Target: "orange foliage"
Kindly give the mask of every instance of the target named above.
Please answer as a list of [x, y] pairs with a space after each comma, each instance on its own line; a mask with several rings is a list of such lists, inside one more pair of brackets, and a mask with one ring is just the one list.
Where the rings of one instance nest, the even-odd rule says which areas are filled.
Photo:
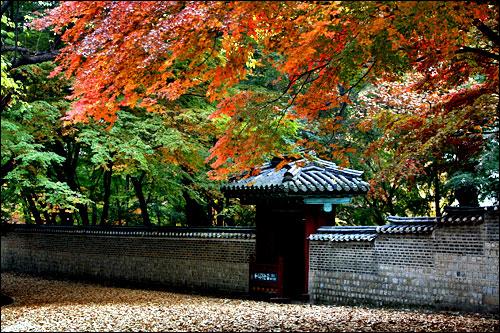
[[[235, 169], [249, 167], [256, 156], [248, 151], [258, 146], [263, 156], [277, 147], [268, 141], [273, 139], [273, 134], [248, 131], [245, 135], [237, 135], [238, 131], [245, 130], [238, 121], [255, 94], [244, 92], [231, 96], [227, 90], [246, 78], [250, 70], [247, 65], [254, 51], [262, 49], [262, 57], [256, 62], [269, 61], [290, 83], [285, 94], [293, 108], [293, 117], [322, 122], [325, 130], [336, 131], [335, 123], [320, 114], [344, 103], [350, 103], [349, 95], [339, 91], [339, 85], [351, 90], [356, 81], [395, 80], [407, 71], [418, 71], [422, 79], [414, 85], [400, 87], [400, 92], [425, 90], [434, 99], [429, 109], [423, 103], [415, 107], [415, 113], [422, 115], [437, 112], [439, 104], [448, 109], [471, 104], [484, 93], [498, 92], [498, 74], [499, 44], [484, 32], [485, 27], [498, 27], [498, 7], [485, 3], [463, 2], [306, 2], [240, 1], [236, 2], [108, 1], [89, 2], [69, 1], [50, 11], [49, 15], [35, 22], [38, 28], [53, 26], [55, 32], [60, 33], [66, 45], [58, 57], [59, 66], [56, 72], [64, 71], [66, 75], [75, 77], [74, 91], [70, 98], [75, 101], [67, 119], [83, 121], [90, 116], [113, 123], [117, 111], [124, 107], [142, 107], [154, 112], [157, 99], [174, 100], [196, 88], [203, 88], [209, 101], [218, 101], [218, 108], [211, 118], [227, 115], [232, 119], [228, 128], [212, 149], [209, 159], [220, 177]], [[452, 88], [464, 83], [477, 73], [486, 76], [485, 85], [452, 92]], [[422, 119], [411, 118], [401, 126], [406, 130], [423, 125]], [[291, 113], [288, 107], [278, 112], [266, 109], [280, 119], [280, 113]], [[271, 54], [279, 54], [281, 58], [271, 62]], [[255, 119], [260, 117], [258, 109], [253, 109]], [[365, 130], [369, 123], [361, 125]]]

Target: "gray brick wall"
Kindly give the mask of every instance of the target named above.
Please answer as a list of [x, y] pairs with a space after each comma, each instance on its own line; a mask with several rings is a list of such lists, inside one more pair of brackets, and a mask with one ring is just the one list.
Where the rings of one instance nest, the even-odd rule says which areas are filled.
[[1, 271], [11, 271], [105, 280], [116, 280], [148, 284], [152, 283], [167, 287], [218, 291], [225, 292], [248, 292], [249, 259], [255, 252], [255, 239], [182, 238], [168, 237], [140, 237], [58, 234], [35, 232], [8, 232], [1, 240]]
[[377, 305], [407, 305], [486, 312], [494, 312], [499, 310], [499, 246], [498, 237], [499, 227], [498, 213], [485, 213], [484, 223], [477, 225], [442, 225], [429, 234], [381, 234], [373, 242], [344, 242], [310, 241], [310, 260], [309, 291], [312, 303], [323, 304], [354, 304], [365, 303]]

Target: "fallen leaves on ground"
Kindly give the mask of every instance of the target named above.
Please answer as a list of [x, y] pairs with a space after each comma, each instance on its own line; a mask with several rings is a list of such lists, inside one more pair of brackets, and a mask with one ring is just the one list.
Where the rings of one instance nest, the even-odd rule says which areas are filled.
[[333, 306], [302, 304], [280, 304], [240, 299], [194, 295], [161, 291], [110, 287], [93, 284], [70, 281], [52, 280], [26, 275], [7, 273], [1, 273], [2, 292], [14, 298], [14, 303], [1, 307], [1, 332], [18, 331], [34, 331], [38, 332], [51, 331], [151, 331], [197, 331], [201, 332], [226, 331], [300, 331], [309, 332], [346, 331], [381, 331], [418, 332], [441, 331], [495, 332], [499, 330], [499, 317], [494, 315], [468, 314], [453, 312], [439, 312], [341, 306]]

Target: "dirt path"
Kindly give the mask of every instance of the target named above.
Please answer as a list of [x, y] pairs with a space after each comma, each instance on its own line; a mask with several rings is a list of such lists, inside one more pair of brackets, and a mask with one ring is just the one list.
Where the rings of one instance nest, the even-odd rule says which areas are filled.
[[14, 298], [14, 303], [1, 307], [1, 331], [139, 331], [349, 331], [406, 331], [419, 332], [438, 331], [449, 332], [453, 331], [488, 332], [499, 331], [499, 318], [492, 316], [446, 312], [425, 312], [337, 306], [313, 306], [306, 304], [278, 304], [236, 299], [220, 298], [159, 291], [107, 287], [98, 285], [64, 281], [49, 280], [30, 276], [1, 273], [1, 291]]

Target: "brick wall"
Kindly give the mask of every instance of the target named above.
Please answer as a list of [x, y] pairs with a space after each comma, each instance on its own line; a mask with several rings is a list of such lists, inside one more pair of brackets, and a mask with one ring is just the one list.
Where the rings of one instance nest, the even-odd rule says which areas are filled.
[[248, 292], [249, 259], [255, 252], [255, 241], [254, 236], [218, 238], [212, 234], [205, 234], [206, 237], [194, 237], [188, 233], [179, 233], [175, 236], [139, 235], [80, 234], [68, 232], [62, 233], [17, 230], [6, 233], [1, 240], [1, 270], [62, 276], [160, 285], [165, 287], [226, 292]]
[[377, 305], [408, 305], [472, 311], [499, 311], [499, 224], [498, 211], [492, 212], [484, 212], [482, 223], [471, 225], [457, 225], [437, 224], [432, 232], [411, 234], [379, 234], [373, 241], [356, 241], [342, 242], [310, 240], [310, 262], [309, 291], [312, 303], [327, 304], [354, 304], [365, 303]]

